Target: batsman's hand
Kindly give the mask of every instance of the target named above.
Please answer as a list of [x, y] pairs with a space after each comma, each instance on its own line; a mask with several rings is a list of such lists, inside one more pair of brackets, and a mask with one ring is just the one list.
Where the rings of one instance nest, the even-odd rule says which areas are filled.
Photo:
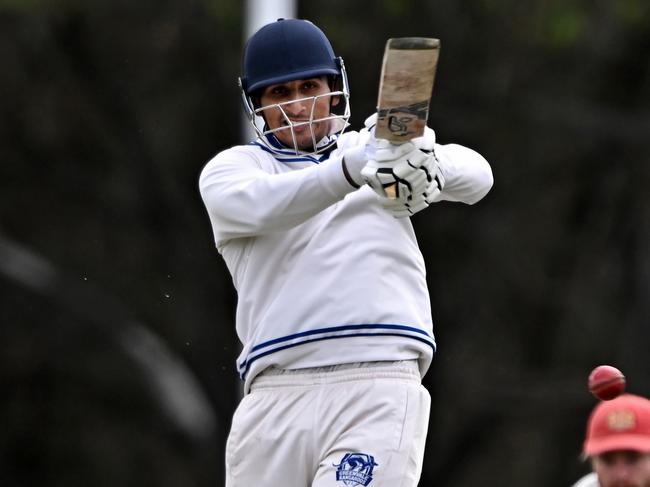
[[406, 180], [401, 177], [411, 174], [410, 164], [411, 160], [415, 161], [414, 157], [419, 157], [419, 150], [410, 142], [397, 145], [383, 139], [374, 139], [374, 154], [369, 154], [369, 160], [360, 172], [364, 181], [381, 197], [388, 197], [386, 189], [396, 184], [398, 185], [396, 192], [398, 196], [408, 194], [408, 185], [422, 183], [421, 178]]
[[[374, 156], [362, 170], [361, 175], [365, 181], [379, 195], [381, 204], [397, 218], [408, 217], [427, 207], [434, 202], [444, 187], [444, 176], [434, 152], [436, 141], [435, 133], [430, 127], [425, 127], [424, 135], [404, 144], [396, 145], [382, 139], [375, 139], [374, 146]], [[376, 120], [371, 116], [366, 121], [366, 126], [374, 139], [374, 124]], [[391, 191], [390, 197], [386, 190]]]
[[[422, 156], [415, 170], [412, 166], [402, 178], [411, 185], [405, 185], [398, 179], [397, 186], [397, 198], [393, 199], [381, 197], [380, 201], [383, 207], [392, 213], [395, 218], [409, 217], [426, 208], [437, 199], [444, 187], [445, 182], [444, 175], [440, 168], [440, 164], [433, 151], [420, 151]], [[421, 182], [424, 177], [425, 183]]]
[[373, 157], [360, 172], [365, 181], [380, 197], [389, 198], [385, 188], [395, 186], [395, 196], [392, 201], [406, 203], [421, 195], [428, 195], [438, 188], [438, 194], [443, 183], [436, 182], [435, 178], [439, 170], [438, 164], [433, 151], [420, 150], [413, 141], [397, 145], [381, 139], [377, 139]]

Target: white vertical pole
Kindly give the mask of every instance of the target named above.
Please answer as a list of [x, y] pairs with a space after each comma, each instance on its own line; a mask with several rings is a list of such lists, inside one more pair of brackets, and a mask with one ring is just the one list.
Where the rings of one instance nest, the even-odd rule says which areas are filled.
[[[280, 18], [296, 18], [297, 12], [297, 0], [246, 0], [245, 6], [243, 31], [244, 43], [261, 27]], [[256, 134], [242, 109], [241, 126], [241, 143], [247, 143], [254, 138]], [[243, 397], [243, 382], [239, 381], [239, 397]]]
[[[275, 21], [279, 18], [296, 18], [297, 12], [297, 0], [246, 0], [244, 16], [244, 26], [243, 30], [244, 42], [260, 28], [268, 23]], [[242, 143], [246, 143], [255, 137], [255, 132], [244, 114], [242, 117], [241, 129]]]

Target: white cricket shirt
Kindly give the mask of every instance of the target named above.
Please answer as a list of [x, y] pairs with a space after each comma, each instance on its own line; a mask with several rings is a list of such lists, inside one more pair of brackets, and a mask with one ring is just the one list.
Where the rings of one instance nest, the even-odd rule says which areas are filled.
[[[422, 376], [427, 372], [435, 349], [425, 265], [409, 218], [396, 219], [380, 205], [374, 192], [367, 185], [356, 191], [346, 180], [341, 167], [341, 150], [359, 143], [359, 132], [347, 132], [338, 139], [338, 148], [328, 156], [275, 155], [258, 141], [221, 152], [204, 167], [199, 180], [200, 191], [212, 225], [217, 248], [227, 264], [238, 296], [236, 330], [243, 347], [236, 366], [248, 392], [252, 378], [269, 366], [291, 369], [332, 365], [355, 362], [418, 359]], [[471, 204], [481, 199], [492, 186], [492, 171], [483, 157], [471, 150], [457, 145], [435, 145], [446, 183], [439, 199]]]

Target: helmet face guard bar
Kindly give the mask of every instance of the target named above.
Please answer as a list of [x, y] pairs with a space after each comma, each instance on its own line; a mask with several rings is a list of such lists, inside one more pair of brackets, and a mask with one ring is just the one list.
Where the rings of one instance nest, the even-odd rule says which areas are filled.
[[[303, 98], [257, 108], [253, 99], [244, 89], [241, 78], [239, 80], [243, 105], [248, 119], [262, 143], [272, 152], [286, 155], [286, 149], [281, 149], [269, 141], [268, 137], [280, 131], [291, 130], [292, 147], [286, 148], [294, 151], [296, 155], [307, 155], [320, 153], [335, 145], [337, 137], [346, 129], [351, 114], [349, 100], [349, 87], [346, 72], [342, 58], [336, 58], [341, 71], [340, 77], [342, 85], [340, 90], [312, 97]], [[284, 108], [284, 106], [303, 101], [310, 101], [311, 108], [308, 120], [297, 122], [290, 120]], [[286, 125], [273, 129], [268, 129], [263, 115], [265, 111], [274, 109], [280, 110], [285, 121]], [[312, 142], [311, 150], [302, 149], [298, 146], [294, 128], [308, 125], [311, 134]], [[314, 111], [317, 101], [326, 97], [331, 100], [338, 96], [339, 100], [335, 106], [330, 102], [330, 116], [314, 119]], [[314, 125], [320, 123], [330, 123], [330, 129], [324, 138], [320, 140], [316, 140]]]

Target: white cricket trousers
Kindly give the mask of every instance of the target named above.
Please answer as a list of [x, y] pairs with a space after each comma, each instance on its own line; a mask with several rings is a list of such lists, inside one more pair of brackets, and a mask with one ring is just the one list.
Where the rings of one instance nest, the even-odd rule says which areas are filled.
[[416, 361], [366, 363], [296, 370], [269, 369], [255, 379], [248, 394], [243, 398], [234, 414], [226, 449], [226, 487], [417, 487], [421, 472], [430, 410], [430, 395], [422, 385]]

